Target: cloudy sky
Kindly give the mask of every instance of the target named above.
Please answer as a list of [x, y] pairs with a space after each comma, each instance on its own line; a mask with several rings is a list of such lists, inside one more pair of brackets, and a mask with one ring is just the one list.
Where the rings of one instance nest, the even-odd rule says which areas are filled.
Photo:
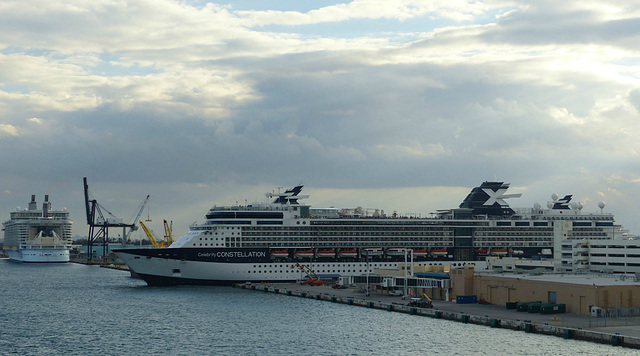
[[513, 193], [523, 193], [522, 198], [509, 201], [513, 207], [528, 207], [548, 201], [552, 193], [571, 194], [585, 205], [584, 212], [596, 211], [600, 200], [633, 233], [639, 233], [640, 165], [640, 2], [467, 0], [243, 1], [223, 2], [164, 0], [4, 0], [0, 4], [0, 213], [5, 221], [16, 207], [26, 207], [31, 194], [50, 195], [54, 208], [68, 208], [75, 222], [74, 234], [87, 235], [82, 179], [87, 176], [92, 195], [111, 212], [131, 221], [147, 194], [152, 195], [145, 217], [150, 216], [152, 228], [160, 233], [162, 219], [173, 220], [176, 235], [185, 233], [190, 223], [201, 220], [213, 204], [261, 201], [266, 191], [303, 182], [313, 206], [362, 207], [425, 215], [437, 209], [457, 207], [471, 188], [486, 180], [510, 181]]

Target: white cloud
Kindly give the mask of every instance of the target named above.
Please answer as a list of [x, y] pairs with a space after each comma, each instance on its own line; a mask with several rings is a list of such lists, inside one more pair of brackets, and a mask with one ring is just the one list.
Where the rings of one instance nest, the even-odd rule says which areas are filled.
[[12, 136], [18, 136], [18, 133], [17, 128], [9, 124], [0, 124], [0, 134]]
[[304, 13], [293, 11], [239, 11], [235, 12], [241, 18], [247, 21], [247, 26], [262, 26], [275, 24], [292, 26], [344, 21], [359, 19], [393, 19], [402, 21], [427, 15], [459, 21], [471, 21], [475, 16], [483, 14], [492, 9], [492, 7], [477, 1], [448, 0], [429, 1], [421, 0], [400, 0], [396, 1], [374, 0], [356, 0], [348, 3], [332, 5], [324, 7]]

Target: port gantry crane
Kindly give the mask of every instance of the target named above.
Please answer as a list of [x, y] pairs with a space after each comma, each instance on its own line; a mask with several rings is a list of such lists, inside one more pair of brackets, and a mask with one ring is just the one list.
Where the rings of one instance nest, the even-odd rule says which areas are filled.
[[[86, 177], [83, 178], [84, 187], [85, 203], [87, 222], [89, 226], [87, 253], [87, 262], [92, 264], [93, 253], [92, 249], [94, 242], [102, 242], [103, 248], [103, 256], [105, 256], [107, 251], [108, 236], [108, 229], [111, 227], [120, 227], [123, 229], [122, 238], [122, 246], [125, 247], [128, 237], [132, 231], [137, 229], [136, 223], [150, 196], [146, 197], [133, 223], [129, 224], [123, 222], [122, 219], [117, 217], [97, 202], [97, 200], [91, 196], [91, 199]], [[103, 210], [110, 216], [105, 218]], [[129, 228], [129, 232], [127, 234], [127, 228]]]

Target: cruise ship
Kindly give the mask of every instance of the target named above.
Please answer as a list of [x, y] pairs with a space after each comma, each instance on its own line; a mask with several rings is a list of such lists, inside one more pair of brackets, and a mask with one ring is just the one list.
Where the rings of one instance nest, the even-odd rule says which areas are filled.
[[4, 240], [3, 248], [8, 255], [10, 260], [21, 262], [44, 263], [60, 263], [69, 262], [69, 253], [72, 241], [72, 222], [66, 209], [60, 210], [52, 210], [48, 195], [45, 195], [42, 209], [38, 209], [34, 194], [32, 197], [27, 209], [18, 208], [10, 214], [10, 220], [3, 222]]
[[331, 278], [369, 275], [373, 270], [396, 269], [409, 263], [415, 266], [431, 265], [470, 266], [484, 270], [490, 257], [514, 257], [525, 260], [552, 261], [557, 270], [574, 271], [590, 267], [584, 256], [586, 241], [598, 241], [602, 244], [622, 236], [621, 226], [615, 224], [613, 215], [603, 212], [604, 203], [600, 202], [600, 212], [584, 213], [582, 203], [571, 202], [571, 194], [560, 198], [555, 193], [544, 207], [537, 202], [532, 208], [513, 209], [507, 204], [506, 199], [521, 197], [521, 194], [506, 194], [510, 184], [502, 182], [485, 182], [472, 190], [457, 208], [437, 211], [428, 217], [387, 216], [382, 210], [315, 208], [301, 202], [306, 196], [301, 194], [303, 186], [299, 185], [280, 193], [267, 193], [267, 203], [227, 206], [215, 206], [209, 210], [203, 223], [191, 225], [189, 232], [164, 249], [120, 249], [113, 252], [150, 285], [195, 284], [230, 284], [238, 282], [291, 282], [305, 278], [301, 270], [311, 271], [320, 278]]

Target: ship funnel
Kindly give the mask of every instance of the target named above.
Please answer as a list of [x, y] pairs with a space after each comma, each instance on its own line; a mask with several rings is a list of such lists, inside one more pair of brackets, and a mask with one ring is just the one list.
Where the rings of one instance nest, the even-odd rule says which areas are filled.
[[31, 200], [28, 206], [28, 209], [31, 210], [37, 210], [37, 202], [35, 200], [35, 194], [31, 195]]
[[43, 213], [43, 217], [48, 217], [48, 211], [51, 210], [51, 203], [47, 200], [49, 200], [49, 195], [45, 195], [45, 198], [42, 207]]

